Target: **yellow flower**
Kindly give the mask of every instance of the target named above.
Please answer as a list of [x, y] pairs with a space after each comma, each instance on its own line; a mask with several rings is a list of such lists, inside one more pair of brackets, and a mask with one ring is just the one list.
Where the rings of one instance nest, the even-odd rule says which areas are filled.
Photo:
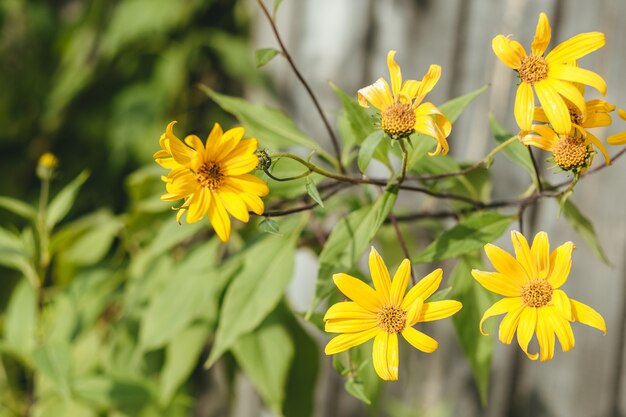
[[593, 32], [579, 34], [559, 44], [544, 57], [545, 52], [551, 38], [551, 30], [546, 14], [540, 13], [532, 48], [529, 56], [521, 44], [502, 35], [497, 35], [492, 41], [492, 47], [495, 53], [502, 62], [519, 73], [520, 81], [517, 91], [514, 112], [516, 121], [523, 132], [530, 131], [535, 105], [533, 87], [549, 121], [559, 134], [570, 134], [571, 122], [567, 105], [564, 98], [570, 101], [582, 114], [586, 114], [586, 105], [582, 94], [572, 83], [576, 82], [592, 86], [602, 93], [606, 95], [606, 82], [594, 72], [573, 65], [577, 60], [605, 45], [605, 37], [603, 33]]
[[[621, 145], [626, 144], [626, 132], [621, 132], [621, 133], [609, 136], [606, 141], [611, 145]], [[618, 113], [620, 117], [624, 120], [626, 120], [626, 112], [622, 109], [618, 109]]]
[[[485, 245], [485, 251], [497, 272], [487, 272], [473, 269], [472, 275], [484, 288], [506, 297], [498, 301], [485, 312], [480, 323], [480, 332], [485, 335], [483, 328], [484, 321], [490, 317], [507, 313], [499, 327], [499, 340], [506, 344], [510, 344], [516, 331], [519, 345], [531, 360], [547, 361], [553, 357], [555, 345], [555, 333], [564, 352], [574, 347], [574, 336], [569, 322], [577, 321], [596, 328], [606, 334], [606, 325], [601, 315], [588, 306], [570, 298], [559, 288], [565, 283], [571, 268], [571, 255], [575, 247], [572, 242], [566, 242], [550, 253], [549, 241], [546, 232], [539, 232], [535, 237], [531, 248], [523, 235], [515, 231], [511, 235], [516, 258], [498, 247], [491, 244]], [[540, 352], [536, 354], [528, 353], [528, 346], [535, 333], [538, 341]]]
[[260, 197], [268, 194], [268, 187], [262, 180], [248, 173], [257, 167], [258, 159], [256, 154], [257, 142], [256, 138], [243, 139], [244, 128], [234, 128], [224, 132], [219, 124], [215, 124], [206, 141], [206, 145], [195, 135], [186, 136], [184, 143], [173, 134], [173, 127], [176, 122], [170, 122], [160, 140], [160, 150], [154, 154], [155, 161], [163, 167], [171, 170], [167, 176], [162, 176], [167, 192], [160, 199], [167, 201], [185, 200], [182, 206], [178, 208], [177, 222], [186, 211], [188, 224], [196, 222], [207, 216], [216, 233], [222, 241], [228, 241], [231, 225], [229, 214], [243, 222], [249, 222], [249, 209], [258, 214], [263, 214], [264, 205]]
[[330, 307], [324, 318], [326, 332], [344, 333], [333, 338], [326, 346], [325, 353], [331, 355], [344, 351], [374, 338], [373, 353], [373, 364], [378, 375], [385, 380], [398, 380], [398, 332], [415, 348], [428, 353], [435, 351], [439, 345], [437, 341], [412, 327], [416, 323], [443, 319], [456, 313], [462, 306], [460, 302], [452, 300], [425, 302], [439, 287], [443, 274], [441, 269], [437, 269], [423, 279], [405, 294], [410, 277], [410, 261], [405, 258], [396, 272], [392, 281], [384, 261], [372, 246], [369, 258], [369, 267], [374, 285], [374, 289], [357, 278], [341, 273], [333, 275], [333, 280], [342, 293], [353, 301], [338, 302]]
[[381, 129], [394, 139], [404, 138], [415, 132], [436, 138], [437, 144], [436, 150], [428, 155], [447, 154], [449, 147], [445, 137], [449, 136], [451, 129], [451, 124], [436, 106], [429, 102], [422, 103], [425, 97], [435, 86], [441, 76], [441, 67], [437, 65], [432, 65], [421, 81], [407, 80], [403, 82], [400, 68], [394, 59], [396, 51], [392, 50], [388, 52], [387, 63], [390, 72], [391, 88], [385, 79], [381, 77], [373, 84], [358, 90], [357, 96], [359, 104], [364, 107], [368, 107], [368, 102], [381, 112]]
[[593, 144], [603, 153], [607, 166], [611, 163], [607, 150], [599, 139], [589, 132], [584, 136], [578, 130], [573, 129], [570, 135], [559, 135], [553, 129], [546, 125], [532, 125], [531, 129], [535, 134], [528, 134], [522, 137], [522, 144], [534, 146], [552, 153], [554, 161], [560, 168], [566, 171], [583, 172], [590, 167], [593, 157]]
[[40, 156], [37, 166], [36, 171], [38, 177], [43, 180], [50, 180], [52, 177], [55, 169], [58, 165], [58, 159], [54, 154], [50, 152], [46, 152]]

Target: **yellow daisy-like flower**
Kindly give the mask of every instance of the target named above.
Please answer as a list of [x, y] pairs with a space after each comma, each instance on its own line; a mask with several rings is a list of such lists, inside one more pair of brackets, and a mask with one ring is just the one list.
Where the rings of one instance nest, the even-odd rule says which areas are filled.
[[178, 208], [177, 219], [179, 223], [183, 213], [187, 212], [186, 221], [193, 224], [208, 215], [209, 220], [219, 238], [225, 242], [229, 239], [231, 225], [229, 214], [243, 222], [249, 222], [249, 210], [261, 215], [264, 210], [264, 204], [260, 197], [268, 194], [268, 187], [262, 180], [248, 173], [257, 167], [258, 159], [256, 153], [258, 141], [254, 138], [243, 139], [244, 128], [234, 128], [224, 132], [219, 124], [215, 124], [204, 145], [198, 136], [192, 135], [186, 137], [184, 143], [173, 134], [173, 127], [176, 122], [170, 122], [160, 140], [160, 150], [154, 154], [155, 161], [164, 168], [171, 170], [167, 176], [162, 176], [167, 192], [160, 199], [167, 201], [177, 201], [183, 199], [184, 203]]
[[[626, 131], [618, 134], [612, 135], [607, 138], [607, 142], [611, 145], [621, 145], [626, 144]], [[618, 109], [618, 113], [620, 117], [624, 120], [626, 120], [626, 112], [622, 109]]]
[[[483, 322], [490, 317], [507, 313], [499, 327], [499, 340], [506, 344], [510, 344], [516, 331], [519, 345], [530, 359], [545, 361], [549, 360], [554, 356], [555, 334], [564, 352], [574, 347], [574, 336], [569, 322], [577, 321], [596, 328], [606, 334], [606, 326], [603, 317], [590, 307], [569, 297], [560, 288], [565, 282], [571, 270], [571, 256], [575, 246], [572, 242], [566, 242], [550, 253], [548, 235], [544, 232], [540, 232], [535, 236], [531, 248], [523, 235], [515, 231], [511, 235], [516, 258], [493, 244], [486, 244], [484, 250], [497, 272], [473, 270], [472, 275], [485, 289], [506, 297], [498, 301], [485, 312], [480, 323], [480, 331], [484, 336]], [[528, 352], [528, 346], [535, 333], [541, 352], [534, 354]]]
[[381, 129], [394, 139], [404, 138], [415, 132], [421, 133], [437, 140], [437, 149], [428, 155], [447, 154], [449, 146], [446, 140], [451, 131], [451, 124], [448, 120], [435, 105], [429, 102], [422, 103], [425, 97], [435, 86], [441, 75], [441, 67], [437, 65], [431, 65], [421, 81], [411, 80], [402, 81], [401, 69], [394, 59], [396, 51], [392, 50], [388, 52], [387, 61], [391, 83], [391, 88], [385, 79], [381, 77], [373, 84], [358, 90], [357, 96], [359, 104], [364, 107], [368, 107], [368, 102], [381, 112]]
[[552, 152], [554, 162], [562, 169], [566, 171], [583, 172], [591, 165], [594, 153], [592, 145], [595, 145], [603, 154], [607, 165], [610, 165], [610, 157], [606, 149], [600, 140], [592, 134], [587, 131], [585, 136], [575, 129], [568, 135], [560, 135], [547, 125], [532, 125], [532, 131], [536, 134], [526, 134], [521, 140], [526, 145], [531, 145], [547, 151]]
[[527, 55], [523, 45], [500, 34], [492, 39], [492, 47], [495, 53], [504, 64], [517, 71], [521, 81], [517, 89], [514, 112], [516, 121], [523, 132], [531, 130], [535, 104], [533, 87], [548, 119], [556, 131], [561, 134], [569, 134], [571, 129], [571, 120], [565, 99], [569, 100], [582, 114], [586, 114], [586, 104], [581, 93], [572, 83], [579, 83], [591, 86], [606, 95], [606, 83], [597, 73], [572, 65], [577, 60], [605, 45], [605, 34], [598, 32], [582, 33], [567, 40], [558, 45], [544, 57], [545, 52], [551, 38], [551, 29], [546, 15], [541, 12], [531, 48], [531, 54]]
[[425, 277], [405, 294], [410, 277], [410, 262], [407, 258], [401, 263], [392, 280], [384, 262], [373, 246], [369, 258], [369, 267], [374, 285], [374, 289], [359, 279], [343, 273], [335, 274], [333, 280], [342, 293], [353, 301], [338, 302], [330, 307], [325, 316], [325, 331], [342, 334], [335, 337], [327, 344], [324, 352], [328, 355], [339, 353], [374, 338], [373, 353], [373, 363], [378, 376], [384, 380], [397, 380], [399, 359], [397, 334], [400, 333], [415, 348], [428, 353], [435, 351], [439, 345], [437, 341], [412, 327], [417, 323], [443, 319], [456, 313], [463, 306], [460, 302], [452, 300], [425, 302], [439, 287], [443, 274], [440, 268]]

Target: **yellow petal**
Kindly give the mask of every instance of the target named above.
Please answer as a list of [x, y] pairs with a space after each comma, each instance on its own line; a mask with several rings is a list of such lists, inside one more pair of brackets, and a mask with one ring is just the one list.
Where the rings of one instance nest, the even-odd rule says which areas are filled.
[[391, 279], [387, 268], [382, 258], [372, 245], [369, 257], [369, 266], [370, 272], [374, 286], [384, 303], [390, 303], [390, 295]]
[[374, 342], [372, 356], [374, 368], [379, 377], [384, 380], [398, 380], [398, 365], [399, 359], [397, 334], [395, 333], [379, 332], [376, 336]]
[[381, 331], [377, 328], [374, 328], [356, 333], [350, 333], [338, 335], [329, 341], [325, 348], [325, 354], [330, 355], [342, 352], [350, 348], [366, 342], [377, 335]]
[[544, 123], [548, 123], [549, 121], [546, 116], [545, 113], [541, 107], [535, 107], [533, 116], [533, 120]]
[[546, 232], [540, 231], [542, 232], [537, 233], [533, 241], [531, 248], [531, 253], [532, 261], [536, 268], [537, 272], [537, 278], [547, 278], [550, 271], [550, 250], [548, 236]]
[[561, 346], [563, 352], [566, 352], [570, 350], [574, 347], [575, 343], [574, 335], [569, 322], [557, 311], [555, 307], [547, 306], [541, 309], [545, 311], [545, 314], [551, 322], [551, 325], [555, 332]]
[[606, 42], [604, 34], [599, 32], [590, 32], [576, 35], [556, 46], [546, 57], [549, 65], [566, 63], [577, 60], [590, 53], [604, 46]]
[[431, 64], [427, 72], [424, 76], [418, 87], [417, 91], [415, 95], [415, 101], [418, 105], [424, 98], [434, 87], [437, 83], [440, 78], [441, 74], [441, 68], [439, 65]]
[[407, 327], [402, 331], [402, 335], [412, 346], [421, 351], [427, 353], [431, 353], [435, 351], [438, 347], [438, 342], [431, 337], [411, 327]]
[[521, 130], [529, 131], [531, 128], [535, 105], [534, 104], [534, 97], [531, 85], [524, 82], [521, 82], [518, 87], [515, 100], [514, 109], [514, 115], [517, 123]]
[[612, 124], [612, 118], [609, 114], [605, 113], [591, 113], [589, 108], [588, 111], [582, 122], [582, 126], [586, 128], [600, 127], [604, 127], [608, 126]]
[[399, 95], [406, 97], [411, 100], [415, 99], [418, 92], [421, 81], [413, 80], [406, 80], [402, 85]]
[[571, 303], [573, 320], [580, 322], [587, 325], [598, 329], [606, 335], [606, 325], [604, 320], [602, 316], [596, 311], [592, 308], [582, 303], [572, 299], [570, 299]]
[[205, 160], [215, 160], [215, 156], [217, 153], [220, 141], [223, 134], [223, 131], [219, 123], [215, 123], [207, 138], [205, 146]]
[[546, 82], [554, 88], [559, 94], [565, 98], [570, 102], [579, 110], [581, 114], [586, 114], [587, 110], [585, 101], [582, 93], [573, 85], [571, 83], [551, 78], [549, 78], [543, 81]]
[[222, 202], [218, 195], [213, 194], [208, 207], [208, 214], [211, 225], [220, 239], [224, 242], [228, 241], [230, 233], [231, 224], [230, 219]]
[[390, 300], [392, 305], [401, 305], [410, 278], [410, 274], [411, 266], [409, 259], [404, 259], [398, 268], [391, 283]]
[[224, 161], [242, 156], [250, 155], [255, 153], [258, 148], [258, 141], [254, 138], [240, 140], [236, 147], [226, 155], [219, 159]]
[[245, 223], [249, 222], [249, 213], [246, 204], [238, 194], [233, 192], [220, 190], [218, 193], [225, 208], [227, 212], [237, 219]]
[[539, 135], [527, 134], [521, 140], [523, 144], [528, 146], [532, 146], [548, 151], [552, 150], [555, 143], [543, 136]]
[[537, 320], [537, 337], [540, 348], [540, 361], [546, 361], [552, 359], [554, 354], [555, 340], [555, 336], [551, 321], [545, 308], [540, 308], [536, 310], [538, 315]]
[[524, 308], [520, 316], [517, 331], [517, 336], [518, 344], [527, 356], [532, 360], [538, 359], [539, 354], [532, 354], [528, 352], [528, 345], [536, 329], [537, 317], [537, 308]]
[[621, 133], [609, 136], [607, 139], [607, 143], [611, 145], [621, 145], [626, 144], [626, 132], [621, 132]]
[[221, 163], [221, 170], [224, 176], [237, 176], [245, 174], [255, 169], [258, 164], [258, 158], [256, 154], [249, 155], [241, 156], [234, 158], [228, 159]]
[[552, 301], [555, 307], [559, 314], [561, 314], [564, 319], [571, 321], [573, 320], [571, 302], [569, 298], [564, 291], [560, 290], [561, 289], [557, 289], [553, 291], [552, 297]]
[[527, 56], [527, 55], [523, 47], [519, 42], [511, 40], [503, 35], [498, 35], [492, 39], [492, 47], [494, 52], [503, 63], [511, 68], [516, 70], [520, 68], [522, 59]]
[[440, 153], [446, 155], [449, 149], [449, 146], [446, 140], [443, 132], [439, 126], [432, 117], [428, 116], [423, 116], [419, 117], [416, 117], [416, 121], [414, 126], [414, 130], [425, 135], [433, 137], [437, 142], [437, 147], [435, 151], [427, 153], [431, 156], [434, 156]]
[[542, 56], [550, 42], [551, 36], [551, 28], [547, 17], [545, 13], [541, 13], [537, 25], [536, 30], [531, 49], [533, 55]]
[[475, 269], [471, 271], [472, 276], [486, 289], [497, 294], [510, 297], [514, 297], [521, 296], [521, 287], [522, 283], [517, 282], [509, 276], [496, 272], [488, 272]]
[[602, 95], [606, 95], [606, 84], [603, 78], [594, 72], [570, 65], [550, 65], [548, 71], [548, 77], [558, 79], [564, 81], [576, 82], [591, 86], [598, 90]]
[[390, 75], [391, 87], [394, 98], [398, 97], [402, 84], [402, 78], [400, 66], [396, 63], [394, 58], [396, 51], [394, 50], [389, 50], [387, 57], [387, 63]]
[[520, 304], [518, 307], [508, 312], [505, 316], [501, 322], [499, 330], [499, 340], [503, 343], [510, 344], [516, 332], [522, 311], [527, 308], [525, 305]]
[[595, 99], [587, 101], [587, 105], [588, 113], [606, 113], [611, 112], [615, 110], [615, 105], [612, 104], [604, 100]]
[[492, 244], [486, 244], [484, 247], [485, 253], [496, 270], [502, 274], [508, 277], [510, 281], [518, 286], [518, 287], [526, 283], [530, 277], [528, 275], [521, 264], [511, 255], [507, 252]]
[[546, 115], [556, 132], [562, 134], [569, 134], [571, 127], [571, 120], [568, 108], [563, 99], [547, 80], [543, 80], [534, 84], [536, 94]]
[[336, 303], [329, 308], [324, 317], [324, 320], [343, 319], [365, 319], [376, 318], [376, 314], [372, 313], [372, 312], [365, 309], [355, 302], [351, 301], [345, 301]]
[[204, 145], [199, 137], [195, 135], [189, 135], [185, 138], [184, 142], [188, 145], [195, 150], [198, 155], [198, 159], [201, 161], [205, 160], [204, 159], [205, 146]]
[[451, 123], [435, 105], [429, 102], [426, 102], [419, 105], [415, 110], [416, 118], [422, 116], [434, 116], [435, 123], [439, 126], [445, 137], [449, 136], [452, 127]]
[[405, 321], [405, 327], [410, 327], [417, 323], [419, 319], [424, 303], [424, 299], [418, 298], [408, 309]]
[[213, 156], [213, 160], [220, 161], [224, 159], [229, 153], [235, 149], [243, 137], [244, 133], [244, 129], [241, 127], [237, 127], [228, 130], [224, 132], [219, 141], [216, 147], [215, 155]]
[[357, 95], [359, 104], [363, 107], [368, 107], [368, 102], [372, 104], [376, 108], [381, 111], [383, 111], [393, 103], [393, 97], [388, 84], [383, 78], [379, 78], [375, 83], [371, 85], [358, 90]]
[[364, 308], [374, 313], [379, 311], [383, 304], [382, 300], [375, 290], [360, 280], [344, 273], [333, 274], [333, 279], [336, 285], [342, 293], [352, 300], [356, 302]]
[[566, 242], [553, 251], [550, 257], [551, 270], [547, 279], [554, 289], [561, 287], [565, 283], [570, 272], [572, 261], [572, 253], [575, 248], [574, 242]]
[[411, 288], [404, 298], [401, 308], [406, 311], [415, 303], [418, 298], [425, 300], [429, 297], [436, 291], [440, 284], [443, 276], [443, 269], [438, 268], [420, 280], [416, 285]]
[[602, 143], [596, 136], [589, 132], [587, 132], [587, 138], [586, 136], [587, 141], [591, 142], [595, 147], [599, 149], [605, 159], [606, 166], [607, 165], [611, 165], [611, 161], [610, 157], [606, 148]]
[[618, 113], [619, 117], [623, 119], [624, 120], [626, 120], [626, 110], [620, 109], [618, 109]]
[[238, 190], [243, 193], [255, 194], [260, 196], [264, 196], [268, 194], [269, 190], [267, 184], [261, 179], [251, 174], [240, 174], [242, 175], [230, 176], [225, 179], [224, 183]]
[[200, 220], [207, 214], [212, 195], [208, 190], [202, 187], [195, 193], [194, 193], [189, 201], [189, 209], [187, 217], [187, 223], [194, 223]]
[[375, 327], [378, 328], [376, 318], [370, 318], [366, 319], [333, 319], [325, 321], [325, 331], [333, 333], [354, 333], [364, 331]]
[[418, 322], [427, 322], [447, 318], [454, 314], [462, 308], [462, 304], [455, 300], [445, 300], [441, 301], [437, 301], [425, 303], [424, 304], [419, 315]]
[[517, 261], [519, 262], [526, 271], [529, 277], [536, 277], [537, 273], [536, 269], [533, 265], [529, 246], [526, 239], [520, 232], [516, 231], [511, 231], [511, 237], [512, 243], [516, 256]]
[[481, 319], [480, 324], [480, 332], [484, 335], [488, 335], [483, 329], [483, 324], [488, 318], [506, 313], [514, 310], [518, 308], [522, 305], [521, 297], [516, 297], [512, 298], [504, 298], [494, 303], [491, 307], [486, 310]]

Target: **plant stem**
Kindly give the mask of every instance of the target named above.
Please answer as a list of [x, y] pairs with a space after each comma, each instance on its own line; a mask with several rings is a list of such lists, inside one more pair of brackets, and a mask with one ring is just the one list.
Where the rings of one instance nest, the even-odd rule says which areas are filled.
[[308, 84], [296, 66], [283, 41], [277, 28], [276, 23], [262, 0], [257, 0], [258, 3], [271, 26], [272, 30], [279, 45], [283, 55], [287, 60], [295, 75], [304, 87], [312, 101], [329, 135], [337, 161], [338, 166], [340, 173], [345, 173], [345, 169], [343, 166], [341, 159], [341, 152], [338, 140], [332, 128], [321, 107], [317, 98]]

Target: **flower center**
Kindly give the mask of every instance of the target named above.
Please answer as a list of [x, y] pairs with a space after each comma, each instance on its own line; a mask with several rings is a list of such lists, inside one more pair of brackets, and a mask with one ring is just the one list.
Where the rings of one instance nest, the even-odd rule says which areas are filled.
[[224, 178], [224, 174], [222, 173], [221, 168], [216, 162], [207, 162], [201, 166], [198, 170], [196, 174], [196, 178], [198, 182], [201, 186], [205, 187], [212, 191], [216, 191], [222, 183]]
[[406, 318], [407, 312], [398, 307], [391, 305], [384, 305], [377, 315], [377, 325], [383, 330], [389, 333], [396, 333], [400, 332], [405, 329]]
[[385, 109], [381, 115], [381, 126], [384, 132], [391, 136], [393, 138], [399, 138], [407, 136], [413, 133], [416, 119], [414, 111], [410, 104], [396, 102]]
[[531, 281], [522, 287], [522, 293], [521, 295], [523, 303], [530, 307], [543, 307], [551, 301], [553, 292], [552, 286], [544, 279], [537, 279]]
[[584, 139], [575, 137], [562, 135], [552, 151], [555, 163], [564, 170], [570, 170], [581, 167], [586, 166], [590, 153], [589, 145], [585, 144]]
[[579, 109], [573, 105], [569, 104], [567, 104], [568, 109], [570, 117], [572, 123], [578, 124], [582, 121], [583, 117], [583, 115], [581, 114]]
[[522, 81], [531, 85], [547, 78], [548, 74], [548, 64], [544, 57], [529, 55], [522, 59], [520, 67], [518, 71]]

